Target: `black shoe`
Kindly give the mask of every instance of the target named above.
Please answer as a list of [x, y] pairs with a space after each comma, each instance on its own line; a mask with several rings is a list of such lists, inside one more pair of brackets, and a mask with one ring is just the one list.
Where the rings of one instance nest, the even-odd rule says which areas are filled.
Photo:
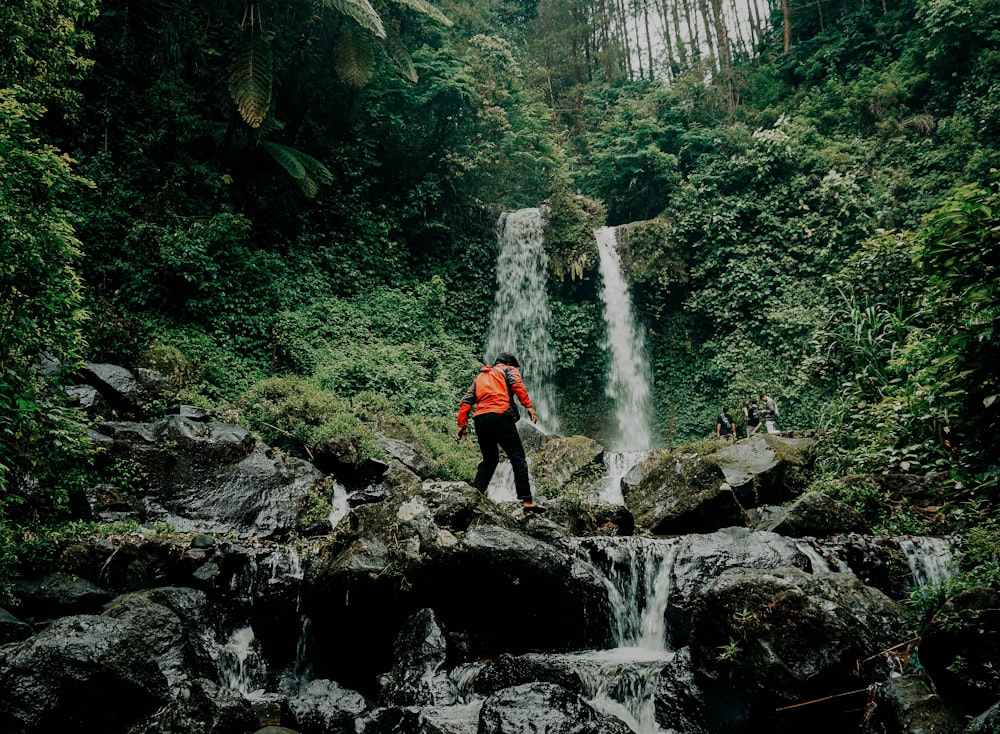
[[536, 504], [532, 501], [525, 501], [522, 506], [523, 511], [528, 512], [542, 513], [546, 511], [546, 507]]

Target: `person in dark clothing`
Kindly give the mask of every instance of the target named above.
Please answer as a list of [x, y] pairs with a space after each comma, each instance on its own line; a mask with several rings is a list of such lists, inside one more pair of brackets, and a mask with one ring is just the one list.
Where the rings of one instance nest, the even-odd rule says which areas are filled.
[[747, 431], [747, 436], [752, 436], [760, 429], [761, 423], [761, 413], [756, 400], [751, 398], [743, 410], [746, 419]]
[[728, 412], [728, 407], [723, 406], [721, 414], [717, 418], [717, 437], [721, 438], [728, 441], [733, 441], [735, 438], [736, 430], [734, 421]]
[[482, 456], [472, 485], [485, 494], [499, 462], [499, 450], [503, 449], [512, 466], [516, 493], [525, 511], [544, 511], [543, 507], [533, 502], [526, 456], [516, 425], [519, 415], [514, 396], [526, 409], [533, 423], [537, 421], [537, 416], [522, 380], [518, 361], [514, 355], [505, 352], [499, 355], [492, 366], [484, 365], [476, 379], [462, 398], [457, 418], [458, 426], [457, 441], [461, 440], [467, 433], [470, 413], [474, 412], [476, 434]]

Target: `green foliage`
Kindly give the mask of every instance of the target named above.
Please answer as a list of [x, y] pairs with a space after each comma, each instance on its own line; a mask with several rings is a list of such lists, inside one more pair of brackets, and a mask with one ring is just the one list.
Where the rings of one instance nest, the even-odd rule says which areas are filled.
[[380, 455], [372, 430], [355, 415], [349, 402], [301, 377], [292, 376], [280, 378], [270, 378], [259, 383], [237, 402], [240, 422], [270, 445], [298, 457], [309, 458], [314, 449], [328, 439], [346, 437], [357, 437], [359, 441], [359, 460]]

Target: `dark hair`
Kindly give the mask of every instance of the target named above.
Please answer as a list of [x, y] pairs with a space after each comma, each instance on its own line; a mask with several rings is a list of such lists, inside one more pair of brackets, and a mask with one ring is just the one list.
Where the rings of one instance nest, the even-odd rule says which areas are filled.
[[499, 355], [494, 363], [494, 367], [497, 364], [506, 364], [514, 367], [520, 370], [520, 365], [517, 359], [514, 355], [507, 352], [504, 352]]

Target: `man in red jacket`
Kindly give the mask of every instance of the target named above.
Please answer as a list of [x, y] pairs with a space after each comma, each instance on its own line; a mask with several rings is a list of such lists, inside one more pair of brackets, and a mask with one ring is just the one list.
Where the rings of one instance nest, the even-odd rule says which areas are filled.
[[462, 399], [457, 418], [459, 427], [457, 437], [459, 441], [467, 434], [470, 413], [475, 406], [474, 419], [477, 437], [483, 459], [479, 464], [473, 485], [485, 494], [499, 462], [499, 449], [502, 448], [510, 461], [513, 470], [516, 493], [525, 511], [544, 511], [543, 507], [533, 502], [525, 452], [515, 424], [519, 417], [514, 395], [526, 409], [533, 423], [537, 421], [537, 416], [522, 380], [519, 370], [520, 366], [515, 356], [506, 352], [500, 354], [492, 367], [485, 365]]

